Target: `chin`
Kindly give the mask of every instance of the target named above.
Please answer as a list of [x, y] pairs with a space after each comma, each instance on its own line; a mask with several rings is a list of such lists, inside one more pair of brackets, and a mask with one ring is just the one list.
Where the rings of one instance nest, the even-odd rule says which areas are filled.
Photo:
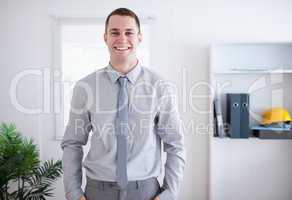
[[126, 54], [128, 55], [118, 55], [114, 56], [116, 60], [121, 61], [126, 61], [131, 60], [136, 56], [130, 55]]
[[114, 59], [119, 62], [125, 62], [129, 60], [130, 58], [127, 56], [115, 56]]

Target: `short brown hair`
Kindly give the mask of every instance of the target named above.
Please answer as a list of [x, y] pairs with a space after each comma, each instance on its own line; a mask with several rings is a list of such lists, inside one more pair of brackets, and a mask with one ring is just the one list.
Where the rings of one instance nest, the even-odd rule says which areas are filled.
[[140, 22], [138, 16], [131, 10], [127, 8], [120, 8], [116, 9], [109, 14], [106, 19], [105, 26], [105, 32], [107, 32], [107, 29], [110, 17], [114, 15], [127, 16], [134, 18], [137, 26], [138, 28], [139, 34], [140, 32]]

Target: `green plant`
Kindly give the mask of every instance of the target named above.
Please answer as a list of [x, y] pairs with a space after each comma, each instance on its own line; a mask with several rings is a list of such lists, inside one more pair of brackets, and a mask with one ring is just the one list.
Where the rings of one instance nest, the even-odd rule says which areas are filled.
[[[33, 200], [46, 199], [46, 197], [53, 196], [52, 190], [54, 189], [52, 186], [56, 179], [62, 175], [62, 166], [60, 160], [55, 161], [51, 160], [46, 161], [42, 164], [40, 164], [39, 155], [38, 150], [32, 139], [28, 140], [22, 137], [17, 131], [15, 125], [2, 123], [0, 126], [0, 200]], [[17, 184], [14, 188], [9, 186]]]

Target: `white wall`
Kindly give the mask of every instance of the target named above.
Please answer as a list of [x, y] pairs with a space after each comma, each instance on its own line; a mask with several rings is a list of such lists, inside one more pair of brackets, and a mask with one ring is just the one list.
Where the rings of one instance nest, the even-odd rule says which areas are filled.
[[[52, 114], [44, 114], [40, 115], [24, 114], [16, 110], [10, 101], [9, 94], [10, 83], [17, 73], [27, 68], [42, 69], [46, 67], [52, 67], [52, 26], [49, 15], [53, 14], [61, 16], [101, 16], [107, 14], [115, 8], [125, 6], [133, 9], [141, 15], [156, 15], [156, 20], [153, 30], [153, 35], [151, 48], [153, 68], [165, 77], [174, 81], [178, 85], [180, 94], [180, 108], [184, 122], [187, 126], [193, 122], [197, 125], [208, 125], [208, 115], [198, 113], [194, 108], [198, 110], [209, 108], [207, 98], [195, 98], [195, 107], [189, 106], [190, 99], [182, 94], [189, 94], [192, 86], [199, 81], [208, 81], [208, 47], [210, 43], [220, 41], [291, 41], [292, 37], [292, 2], [287, 0], [273, 1], [256, 0], [252, 1], [236, 1], [220, 0], [214, 1], [194, 0], [182, 1], [176, 0], [168, 1], [142, 0], [134, 2], [130, 1], [58, 0], [28, 0], [24, 1], [8, 0], [0, 0], [0, 57], [1, 78], [0, 107], [1, 111], [0, 120], [7, 122], [12, 121], [16, 123], [22, 133], [28, 137], [33, 137], [40, 147], [42, 159], [61, 158], [60, 142], [54, 140], [54, 123]], [[208, 199], [209, 188], [208, 179], [208, 132], [204, 130], [192, 131], [190, 127], [186, 134], [186, 144], [188, 159], [183, 186], [180, 199], [193, 200], [193, 199], [204, 200]], [[18, 89], [18, 95], [24, 105], [35, 108], [39, 107], [42, 103], [42, 86], [38, 84], [41, 80], [35, 76], [23, 80]], [[63, 199], [63, 190], [61, 181], [59, 181], [55, 200]], [[198, 88], [195, 94], [208, 94], [207, 88]], [[186, 82], [181, 81], [184, 73], [187, 78]], [[227, 193], [222, 195], [228, 196], [228, 190], [223, 190]], [[243, 176], [241, 181], [248, 181]], [[286, 191], [288, 196], [290, 191]]]

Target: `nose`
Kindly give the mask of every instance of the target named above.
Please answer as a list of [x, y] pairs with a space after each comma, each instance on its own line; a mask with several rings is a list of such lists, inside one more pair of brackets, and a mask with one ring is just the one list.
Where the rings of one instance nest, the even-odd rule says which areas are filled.
[[126, 35], [122, 33], [122, 34], [119, 35], [118, 40], [121, 41], [126, 41]]

